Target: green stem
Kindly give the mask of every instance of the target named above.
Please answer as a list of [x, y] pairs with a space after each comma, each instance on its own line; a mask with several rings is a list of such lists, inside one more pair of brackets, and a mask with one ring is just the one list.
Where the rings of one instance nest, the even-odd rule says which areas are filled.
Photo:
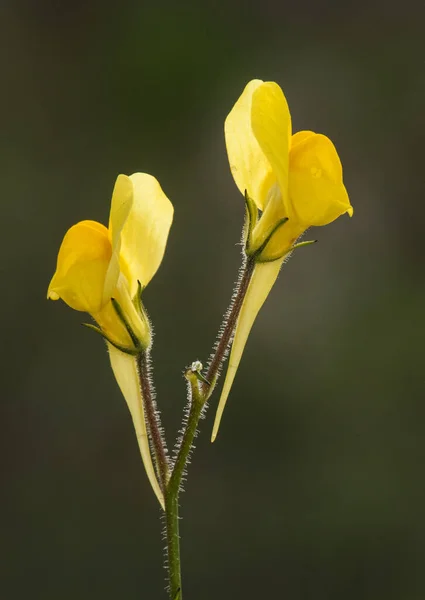
[[196, 373], [189, 370], [185, 373], [191, 389], [189, 412], [185, 428], [169, 481], [165, 491], [165, 508], [166, 534], [170, 600], [182, 600], [181, 564], [180, 551], [179, 522], [179, 494], [183, 477], [196, 433], [199, 421], [204, 407], [211, 394], [219, 376], [221, 366], [225, 358], [234, 333], [237, 321], [255, 266], [255, 259], [247, 258], [243, 266], [237, 290], [220, 332], [214, 353], [210, 361], [206, 378], [209, 383], [200, 382]]
[[192, 393], [191, 404], [186, 426], [170, 480], [168, 484], [165, 496], [166, 524], [167, 543], [170, 596], [171, 600], [182, 600], [181, 568], [180, 551], [179, 522], [179, 494], [182, 479], [192, 447], [203, 406], [198, 393], [196, 399]]
[[181, 569], [179, 527], [179, 517], [178, 494], [172, 494], [166, 493], [165, 500], [166, 534], [167, 550], [169, 590], [171, 600], [181, 600], [182, 596], [181, 585]]

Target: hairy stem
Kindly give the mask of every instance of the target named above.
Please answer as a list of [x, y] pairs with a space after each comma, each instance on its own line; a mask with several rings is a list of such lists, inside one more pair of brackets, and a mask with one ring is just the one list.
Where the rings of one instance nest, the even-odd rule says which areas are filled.
[[182, 479], [192, 447], [203, 405], [199, 396], [195, 399], [192, 394], [190, 410], [178, 453], [165, 495], [166, 523], [167, 548], [168, 560], [168, 568], [170, 591], [170, 599], [182, 600], [182, 594], [180, 552], [179, 521], [179, 493]]
[[179, 516], [178, 495], [166, 494], [165, 499], [166, 544], [168, 577], [170, 600], [181, 600], [182, 596], [181, 581], [180, 537], [179, 536]]
[[255, 261], [251, 258], [246, 258], [242, 270], [237, 289], [220, 330], [220, 334], [206, 374], [206, 380], [210, 383], [200, 382], [195, 373], [189, 371], [185, 374], [191, 388], [189, 413], [181, 441], [168, 484], [165, 489], [166, 535], [168, 562], [168, 571], [171, 600], [182, 600], [181, 566], [180, 553], [179, 520], [179, 494], [183, 477], [192, 448], [198, 425], [203, 409], [213, 390], [219, 376], [221, 367], [226, 357], [229, 346], [232, 340], [238, 318], [255, 266]]
[[142, 351], [136, 356], [136, 360], [144, 405], [145, 414], [151, 441], [157, 471], [158, 481], [164, 494], [169, 478], [169, 468], [167, 447], [162, 432], [162, 427], [159, 414], [156, 408], [153, 389], [149, 371], [149, 356], [147, 351]]
[[237, 289], [223, 323], [220, 329], [220, 334], [216, 346], [215, 351], [209, 363], [206, 379], [212, 384], [209, 388], [207, 384], [202, 385], [202, 392], [210, 396], [216, 383], [229, 346], [232, 340], [239, 315], [255, 266], [255, 261], [252, 257], [247, 257], [243, 265], [242, 270]]

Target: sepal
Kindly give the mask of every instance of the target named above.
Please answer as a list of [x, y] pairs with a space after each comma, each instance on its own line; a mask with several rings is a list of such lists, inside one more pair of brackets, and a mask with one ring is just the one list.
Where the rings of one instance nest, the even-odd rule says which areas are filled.
[[306, 246], [311, 245], [318, 242], [318, 240], [308, 240], [306, 241], [305, 241], [297, 243], [290, 248], [290, 251], [292, 251], [298, 248]]
[[295, 244], [288, 249], [283, 252], [281, 252], [269, 255], [265, 255], [259, 258], [257, 262], [265, 263], [270, 262], [281, 259], [285, 257], [289, 257], [292, 252], [298, 248], [311, 245], [317, 243], [318, 240], [307, 240], [309, 241], [300, 242]]
[[112, 305], [119, 319], [120, 319], [128, 333], [134, 345], [136, 350], [139, 351], [143, 349], [141, 342], [138, 338], [134, 332], [123, 311], [120, 305], [116, 299], [112, 297], [111, 300]]
[[[134, 305], [137, 310], [145, 316], [145, 309], [142, 300], [142, 294], [146, 287], [141, 284], [140, 280], [137, 280], [137, 291], [133, 300]], [[147, 320], [147, 315], [146, 318]]]
[[246, 214], [246, 219], [244, 231], [245, 247], [245, 251], [249, 252], [251, 247], [252, 241], [252, 232], [254, 228], [257, 224], [259, 218], [257, 206], [254, 201], [249, 195], [246, 189], [244, 195], [245, 200]]
[[288, 217], [283, 217], [276, 222], [269, 228], [264, 237], [264, 239], [250, 248], [246, 248], [246, 252], [247, 256], [254, 258], [256, 262], [264, 262], [261, 256], [264, 251], [274, 235], [278, 230], [288, 222]]
[[128, 354], [132, 356], [136, 356], [140, 351], [139, 349], [128, 348], [117, 343], [112, 340], [98, 327], [92, 324], [88, 323], [82, 323], [82, 325], [94, 331], [103, 337], [104, 340], [115, 348], [126, 354]]
[[147, 329], [150, 330], [150, 321], [145, 307], [142, 299], [142, 295], [146, 287], [141, 284], [140, 280], [137, 280], [137, 291], [133, 299], [133, 303]]

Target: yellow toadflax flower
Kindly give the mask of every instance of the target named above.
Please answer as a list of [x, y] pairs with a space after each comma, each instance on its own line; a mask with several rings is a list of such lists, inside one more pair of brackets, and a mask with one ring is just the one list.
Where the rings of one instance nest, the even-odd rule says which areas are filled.
[[130, 409], [143, 461], [150, 482], [162, 506], [163, 497], [152, 463], [144, 415], [143, 401], [134, 354], [149, 347], [151, 339], [150, 325], [139, 296], [155, 274], [162, 260], [173, 217], [173, 206], [154, 177], [143, 173], [136, 173], [130, 176], [118, 175], [113, 192], [109, 223], [109, 228], [95, 221], [83, 221], [70, 228], [64, 238], [59, 251], [56, 271], [50, 283], [47, 296], [53, 300], [63, 299], [72, 309], [89, 313], [99, 325], [98, 330], [107, 341], [112, 368], [116, 379]]
[[342, 166], [334, 145], [326, 136], [309, 131], [302, 131], [292, 135], [291, 117], [285, 96], [277, 83], [254, 80], [249, 82], [227, 118], [225, 124], [225, 137], [230, 166], [237, 187], [246, 197], [249, 219], [246, 235], [246, 253], [257, 261], [237, 323], [226, 376], [213, 429], [212, 442], [216, 437], [224, 408], [250, 331], [257, 315], [276, 280], [285, 257], [294, 249], [297, 239], [311, 226], [327, 225], [346, 212], [352, 217], [353, 211], [342, 179]]

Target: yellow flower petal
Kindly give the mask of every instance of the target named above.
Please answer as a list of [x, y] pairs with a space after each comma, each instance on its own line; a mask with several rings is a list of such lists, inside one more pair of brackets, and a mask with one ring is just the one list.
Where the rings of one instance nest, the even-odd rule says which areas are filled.
[[157, 479], [151, 456], [144, 415], [143, 398], [141, 393], [135, 358], [118, 350], [109, 344], [108, 345], [109, 353], [111, 364], [116, 380], [126, 401], [131, 414], [144, 466], [153, 490], [159, 501], [162, 508], [164, 509], [164, 498]]
[[103, 292], [104, 282], [112, 251], [107, 228], [95, 221], [82, 221], [69, 229], [64, 238], [58, 256], [57, 267], [48, 289], [48, 298], [56, 300], [60, 297], [73, 309], [92, 313], [97, 312], [103, 307]]
[[[279, 185], [283, 203], [287, 208], [287, 196], [289, 161], [289, 150], [292, 130], [290, 113], [286, 99], [280, 87], [275, 82], [267, 82], [256, 88], [252, 96], [252, 103], [251, 116], [252, 130], [262, 150], [269, 161]], [[288, 218], [292, 216], [287, 213]]]
[[144, 288], [148, 284], [156, 272], [163, 258], [169, 232], [173, 218], [173, 206], [161, 188], [160, 184], [153, 176], [142, 173], [135, 173], [128, 178], [132, 184], [133, 190], [132, 205], [121, 231], [121, 250], [120, 255], [122, 272], [126, 273], [129, 280], [131, 298], [137, 293], [138, 279]]
[[252, 131], [251, 118], [253, 93], [265, 84], [260, 80], [252, 80], [247, 85], [226, 119], [225, 124], [225, 137], [227, 150], [231, 171], [237, 186], [243, 195], [246, 189], [249, 195], [255, 202], [259, 209], [264, 210], [268, 189], [273, 185], [275, 178], [270, 164], [260, 147]]
[[213, 442], [216, 438], [225, 406], [250, 332], [258, 313], [270, 292], [278, 276], [283, 260], [266, 263], [257, 263], [243, 303], [237, 323], [226, 375], [215, 419], [211, 441]]
[[119, 175], [115, 184], [112, 196], [109, 223], [109, 228], [112, 245], [112, 254], [105, 281], [103, 295], [103, 299], [105, 303], [111, 298], [119, 276], [120, 268], [121, 233], [130, 213], [133, 203], [133, 186], [129, 177], [125, 175]]
[[304, 130], [296, 133], [292, 135], [291, 141], [290, 148], [291, 149], [298, 144], [310, 137], [316, 135], [314, 132], [308, 130]]
[[291, 206], [291, 211], [305, 228], [315, 225], [325, 225], [331, 222], [347, 211], [352, 216], [352, 208], [342, 178], [342, 166], [336, 150], [332, 142], [326, 136], [319, 134], [307, 136], [291, 148], [290, 157], [289, 186], [289, 195]]

